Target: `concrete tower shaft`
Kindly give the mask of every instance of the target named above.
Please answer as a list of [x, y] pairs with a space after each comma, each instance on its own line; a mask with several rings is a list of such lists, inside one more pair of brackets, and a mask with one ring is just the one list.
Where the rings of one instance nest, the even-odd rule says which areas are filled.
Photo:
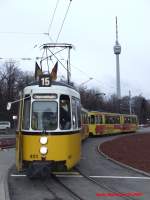
[[117, 97], [119, 99], [121, 98], [121, 94], [120, 81], [120, 68], [119, 59], [119, 55], [121, 52], [121, 46], [118, 41], [118, 31], [117, 16], [116, 19], [116, 39], [114, 47], [114, 53], [116, 56], [116, 83]]

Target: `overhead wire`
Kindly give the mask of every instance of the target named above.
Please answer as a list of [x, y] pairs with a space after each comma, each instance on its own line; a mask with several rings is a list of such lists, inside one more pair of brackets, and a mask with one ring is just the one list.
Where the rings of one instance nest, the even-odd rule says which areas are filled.
[[[55, 54], [55, 55], [59, 53], [65, 49], [67, 48], [62, 48], [64, 49], [60, 49], [59, 51], [55, 52], [52, 53]], [[51, 55], [49, 56], [48, 56], [45, 58], [41, 59], [41, 61], [43, 61], [47, 59], [47, 58], [51, 58], [53, 56]]]
[[[69, 10], [72, 0], [70, 0], [69, 3], [69, 5], [68, 6], [64, 17], [59, 31], [56, 39], [55, 43], [57, 43], [59, 38], [64, 24], [67, 17], [67, 15], [69, 11]], [[51, 21], [49, 25], [48, 32], [48, 36], [51, 41], [52, 43], [53, 41], [53, 40], [50, 34], [50, 32], [54, 19], [56, 12], [59, 2], [59, 0], [57, 0], [56, 5], [54, 9], [54, 10]], [[67, 71], [66, 67], [64, 66], [62, 62], [57, 58], [59, 57], [56, 57], [54, 52], [50, 50], [49, 50], [54, 57], [59, 61], [57, 62], [60, 62], [64, 69]], [[48, 59], [48, 56], [47, 57]]]
[[[16, 34], [31, 35], [36, 35], [34, 34], [41, 35], [47, 35], [52, 42], [54, 41], [51, 36], [50, 33], [50, 31], [52, 27], [53, 22], [55, 17], [56, 11], [58, 7], [59, 1], [61, 0], [57, 0], [54, 10], [50, 23], [48, 29], [48, 33], [35, 33], [19, 32], [0, 32], [0, 34]], [[64, 17], [59, 31], [56, 39], [56, 43], [57, 43], [60, 36], [62, 30], [70, 8], [72, 0], [70, 0]], [[83, 74], [89, 78], [91, 78], [91, 76], [86, 72], [85, 72], [79, 68], [74, 66], [71, 64], [72, 67], [75, 68]], [[103, 83], [92, 76], [93, 77], [93, 81], [94, 80], [100, 84], [101, 85], [105, 84]], [[64, 66], [62, 62], [59, 61], [65, 70], [67, 70], [65, 66]], [[58, 59], [58, 57], [54, 56], [55, 53], [51, 52], [53, 51], [50, 51], [55, 58]], [[114, 88], [115, 87], [109, 86], [110, 87]], [[43, 55], [42, 56], [43, 58]], [[22, 59], [23, 61], [23, 58]]]
[[59, 2], [59, 0], [57, 0], [56, 5], [54, 9], [54, 11], [49, 25], [48, 32], [50, 38], [51, 38], [50, 33], [51, 28], [53, 23], [56, 12]]
[[0, 34], [14, 34], [27, 35], [50, 35], [47, 33], [39, 33], [25, 32], [13, 32], [9, 31], [11, 32], [0, 32]]
[[55, 42], [57, 43], [60, 36], [60, 34], [61, 32], [65, 21], [70, 8], [72, 0], [70, 0], [69, 3], [69, 5], [68, 6], [63, 20], [59, 31], [58, 34], [58, 35]]
[[[104, 85], [104, 83], [98, 80], [98, 79], [94, 78], [94, 76], [90, 75], [88, 73], [75, 66], [74, 66], [71, 64], [71, 67], [72, 67], [78, 70], [79, 71], [83, 74], [89, 78], [91, 78], [92, 77], [93, 79], [92, 80], [94, 80], [99, 83], [101, 86]], [[115, 87], [112, 86], [109, 86], [107, 85], [108, 87], [110, 87], [114, 89]], [[106, 85], [106, 84], [105, 84]]]
[[[70, 0], [69, 5], [68, 6], [64, 17], [59, 31], [58, 34], [57, 39], [56, 37], [56, 42], [54, 43], [57, 43], [60, 36], [60, 34], [62, 30], [64, 24], [68, 13], [71, 5], [72, 0]], [[52, 17], [49, 27], [48, 31], [49, 35], [51, 41], [53, 42], [53, 40], [51, 36], [50, 35], [50, 30], [52, 26], [53, 21], [56, 13], [56, 10], [58, 6], [59, 0], [57, 0], [56, 4]], [[75, 68], [83, 74], [84, 74], [89, 78], [90, 78], [92, 77], [88, 75], [90, 74], [88, 74], [82, 70], [72, 65], [71, 66]], [[102, 84], [100, 81], [94, 78], [92, 78], [100, 84]], [[63, 64], [62, 66], [67, 70], [64, 66]], [[54, 56], [54, 53], [53, 54]]]
[[57, 56], [49, 49], [48, 49], [50, 52], [57, 60], [62, 66], [65, 70], [67, 70], [63, 63], [59, 60]]
[[[79, 71], [87, 77], [90, 78], [92, 77], [86, 72], [75, 66], [71, 64], [71, 68], [72, 67]], [[97, 79], [95, 78], [93, 77], [95, 76], [92, 76], [93, 80], [95, 80], [98, 84], [99, 82], [100, 87], [101, 86], [105, 84], [105, 85], [107, 84], [103, 83]], [[110, 88], [116, 89], [115, 88], [115, 87], [111, 85], [112, 86], [108, 85], [110, 86], [106, 85]], [[65, 65], [61, 65], [66, 69], [64, 70], [68, 70], [63, 66]], [[53, 41], [53, 39], [51, 38], [52, 43]], [[60, 54], [59, 56], [62, 58], [62, 57]], [[59, 50], [58, 53], [60, 52]], [[54, 52], [53, 54], [55, 54]], [[58, 57], [57, 58], [58, 60]], [[66, 60], [66, 62], [67, 62], [67, 61]]]

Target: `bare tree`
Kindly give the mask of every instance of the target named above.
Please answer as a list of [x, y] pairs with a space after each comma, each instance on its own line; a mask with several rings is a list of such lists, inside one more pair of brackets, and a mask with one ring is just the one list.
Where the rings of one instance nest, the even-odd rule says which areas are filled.
[[16, 100], [18, 97], [19, 91], [22, 89], [32, 81], [34, 80], [33, 75], [26, 72], [21, 71], [15, 61], [10, 60], [6, 62], [0, 67], [0, 120], [12, 120], [12, 115], [17, 113], [17, 105], [14, 105], [12, 110], [10, 112], [6, 111], [6, 108], [7, 102]]

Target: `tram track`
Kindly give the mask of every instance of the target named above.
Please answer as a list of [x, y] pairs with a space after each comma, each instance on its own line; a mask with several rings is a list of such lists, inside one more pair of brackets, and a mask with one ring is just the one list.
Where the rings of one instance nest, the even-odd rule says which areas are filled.
[[[83, 172], [77, 167], [75, 167], [75, 169], [82, 177], [96, 185], [102, 189], [103, 189], [112, 194], [117, 194], [116, 196], [116, 198], [118, 194], [119, 199], [131, 200], [135, 200], [134, 196], [133, 198], [128, 196], [123, 196], [122, 193], [112, 187], [109, 186], [103, 183], [101, 183], [97, 181], [93, 178], [90, 177]], [[78, 200], [86, 200], [86, 199], [82, 197], [69, 187], [55, 175], [54, 174], [52, 175], [53, 181], [54, 181], [62, 187], [66, 189], [64, 190], [68, 192], [67, 193], [73, 197], [73, 199]], [[55, 192], [46, 184], [47, 185], [45, 185], [48, 190], [52, 193], [54, 193], [54, 196], [58, 198]]]
[[[118, 194], [119, 197], [120, 195], [120, 198], [128, 200], [134, 200], [136, 199], [128, 196], [123, 196], [121, 192], [111, 186], [111, 187], [103, 183], [97, 181], [93, 178], [88, 176], [87, 174], [83, 172], [83, 169], [81, 172], [80, 168], [76, 167], [75, 166], [75, 170], [81, 175], [88, 180], [101, 188], [102, 188], [108, 191], [109, 192], [115, 194], [113, 193]], [[99, 154], [99, 150], [97, 146], [95, 148], [96, 151], [94, 152]]]
[[[32, 192], [34, 196], [35, 191], [39, 194], [37, 199], [41, 199], [41, 196], [43, 193], [43, 200], [82, 200], [107, 199], [124, 200], [135, 200], [140, 199], [132, 194], [133, 193], [127, 191], [137, 191], [140, 189], [138, 188], [130, 187], [130, 182], [127, 182], [129, 185], [127, 189], [126, 189], [124, 181], [123, 182], [117, 181], [117, 185], [112, 181], [106, 181], [102, 178], [97, 180], [89, 175], [96, 172], [96, 175], [101, 175], [105, 174], [105, 171], [102, 171], [102, 167], [99, 165], [99, 159], [100, 156], [97, 150], [97, 146], [100, 142], [94, 139], [87, 142], [83, 152], [85, 156], [81, 162], [75, 169], [77, 173], [72, 176], [65, 173], [60, 173], [53, 174], [51, 178], [44, 180], [40, 180], [36, 182], [32, 182], [20, 177], [19, 185], [24, 184], [25, 180], [27, 181], [27, 185], [30, 183], [32, 187], [35, 183], [35, 188]], [[103, 168], [109, 164], [103, 159], [100, 162], [103, 162]], [[18, 178], [16, 178], [14, 184], [16, 189], [18, 182]], [[20, 196], [16, 194], [16, 197], [12, 200], [19, 200]], [[116, 194], [116, 196], [109, 196], [105, 196], [105, 194]], [[99, 166], [97, 169], [96, 167], [92, 171], [93, 163], [94, 162], [94, 166]], [[98, 194], [104, 194], [104, 196], [97, 196], [97, 192], [101, 192]], [[123, 196], [123, 194], [131, 194], [131, 196]], [[91, 155], [88, 150], [90, 145]], [[146, 188], [147, 183], [146, 181], [144, 184]], [[98, 173], [98, 170], [101, 170], [101, 173]], [[120, 191], [126, 191], [128, 192], [125, 193]], [[111, 169], [111, 165], [109, 169], [109, 173]], [[90, 164], [92, 159], [93, 157], [92, 164]], [[40, 190], [44, 192], [41, 194]], [[115, 168], [116, 171], [119, 168]], [[27, 189], [30, 188], [30, 186], [28, 186]], [[93, 155], [94, 152], [95, 158]], [[144, 190], [147, 191], [147, 188]], [[123, 184], [120, 186], [119, 184]], [[84, 153], [87, 152], [87, 154]]]
[[[56, 184], [58, 184], [65, 189], [65, 193], [67, 190], [67, 192], [70, 198], [70, 195], [72, 199], [75, 200], [86, 200], [86, 199], [80, 196], [75, 192], [71, 189], [59, 179], [56, 175], [52, 174], [51, 177]], [[58, 197], [58, 194], [52, 190], [46, 182], [44, 182], [44, 184], [47, 189], [51, 194], [52, 192], [52, 194], [56, 200], [63, 200], [63, 199], [65, 200], [66, 198], [62, 198]]]
[[114, 193], [118, 194], [118, 197], [120, 195], [122, 199], [131, 200], [135, 200], [135, 198], [130, 197], [126, 196], [122, 196], [122, 193], [121, 193], [117, 190], [111, 187], [110, 187], [107, 185], [106, 184], [95, 181], [96, 180], [92, 178], [85, 174], [86, 173], [81, 172], [79, 168], [75, 167], [76, 171], [80, 173], [82, 176], [88, 180], [101, 188], [102, 188], [112, 193]]

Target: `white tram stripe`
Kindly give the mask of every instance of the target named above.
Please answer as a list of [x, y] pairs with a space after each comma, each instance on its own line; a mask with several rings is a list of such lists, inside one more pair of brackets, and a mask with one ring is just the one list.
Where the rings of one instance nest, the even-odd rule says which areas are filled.
[[[97, 178], [112, 179], [133, 179], [146, 180], [150, 180], [150, 177], [132, 177], [128, 176], [130, 177], [122, 176], [88, 176], [91, 178]], [[83, 178], [84, 176], [76, 174], [77, 175], [73, 174], [75, 175], [71, 174], [56, 174], [56, 177], [72, 178]], [[26, 174], [12, 174], [9, 176], [16, 177], [26, 177]]]

